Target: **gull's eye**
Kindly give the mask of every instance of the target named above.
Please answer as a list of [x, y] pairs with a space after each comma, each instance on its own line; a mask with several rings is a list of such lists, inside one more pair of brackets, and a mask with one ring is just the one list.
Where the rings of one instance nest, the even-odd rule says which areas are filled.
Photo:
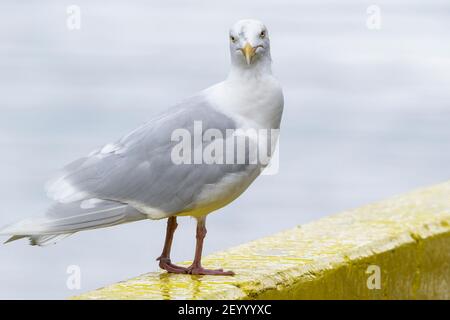
[[231, 43], [232, 41], [233, 43], [236, 42], [236, 37], [235, 37], [231, 35], [230, 36]]
[[266, 34], [267, 33], [263, 30], [262, 32], [261, 30], [260, 37], [261, 39], [265, 38]]

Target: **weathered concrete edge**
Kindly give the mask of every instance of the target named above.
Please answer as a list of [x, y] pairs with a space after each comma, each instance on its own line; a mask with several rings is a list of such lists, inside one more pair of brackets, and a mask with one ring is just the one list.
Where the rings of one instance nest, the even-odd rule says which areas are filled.
[[[299, 299], [340, 299], [347, 300], [351, 299], [360, 300], [401, 299], [450, 299], [450, 266], [443, 267], [450, 261], [450, 257], [447, 253], [450, 249], [450, 230], [421, 238], [411, 238], [409, 234], [405, 233], [403, 243], [398, 243], [393, 247], [389, 244], [381, 244], [380, 248], [367, 248], [366, 252], [361, 251], [352, 257], [348, 257], [339, 263], [329, 263], [325, 262], [316, 269], [303, 270], [299, 273], [299, 269], [288, 270], [279, 281], [273, 283], [273, 285], [251, 289], [246, 287], [242, 296], [236, 299], [248, 300], [253, 299]], [[381, 284], [379, 289], [369, 289], [366, 284], [370, 281], [369, 276], [374, 275], [369, 267], [380, 267], [381, 275]], [[436, 263], [429, 264], [430, 255], [435, 260], [439, 260], [440, 267], [436, 268]], [[434, 288], [442, 285], [446, 287], [441, 290], [429, 290], [430, 286]], [[425, 255], [425, 247], [431, 249]], [[434, 245], [439, 242], [446, 245]], [[391, 276], [394, 272], [396, 276]]]
[[[436, 298], [449, 299], [450, 269], [448, 264], [450, 260], [450, 183], [445, 183], [440, 185], [424, 189], [402, 196], [319, 220], [310, 224], [255, 241], [211, 256], [205, 260], [214, 264], [221, 264], [239, 256], [238, 262], [250, 252], [250, 256], [257, 258], [252, 252], [274, 250], [280, 250], [278, 244], [282, 241], [296, 236], [319, 240], [322, 234], [310, 231], [325, 225], [336, 224], [335, 229], [349, 221], [360, 228], [356, 233], [344, 232], [341, 240], [349, 236], [357, 237], [353, 244], [361, 242], [360, 231], [366, 228], [371, 232], [374, 225], [383, 225], [379, 232], [385, 232], [387, 236], [375, 237], [366, 237], [373, 240], [362, 245], [344, 246], [340, 244], [335, 253], [329, 254], [321, 252], [312, 263], [307, 259], [287, 255], [280, 258], [283, 262], [282, 266], [263, 268], [253, 276], [244, 273], [232, 280], [206, 277], [201, 278], [188, 276], [165, 278], [163, 273], [156, 272], [100, 289], [74, 298], [79, 299], [153, 299], [164, 298], [187, 299], [337, 299], [365, 298], [369, 299]], [[367, 277], [366, 270], [369, 265], [377, 265], [382, 269], [381, 289], [369, 290], [366, 285]], [[166, 290], [170, 294], [162, 295], [152, 287], [160, 285], [161, 279], [169, 280]], [[292, 240], [287, 248], [301, 254], [302, 245], [298, 246]], [[190, 293], [192, 283], [197, 289], [197, 295]], [[382, 213], [380, 220], [372, 214], [378, 210]], [[279, 255], [275, 254], [267, 260], [276, 260]], [[393, 230], [385, 227], [391, 224], [396, 224]], [[295, 264], [289, 264], [288, 258], [293, 258]], [[383, 212], [390, 207], [393, 213]]]

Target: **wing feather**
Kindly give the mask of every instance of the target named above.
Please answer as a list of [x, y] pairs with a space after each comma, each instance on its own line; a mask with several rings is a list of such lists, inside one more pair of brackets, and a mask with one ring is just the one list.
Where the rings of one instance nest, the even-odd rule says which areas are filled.
[[93, 152], [87, 156], [77, 160], [65, 167], [59, 175], [49, 184], [48, 193], [53, 199], [62, 203], [67, 203], [94, 198], [116, 201], [132, 205], [138, 208], [151, 208], [170, 214], [180, 212], [191, 206], [194, 202], [196, 197], [204, 187], [218, 182], [228, 174], [244, 171], [249, 166], [240, 164], [213, 165], [209, 164], [175, 164], [171, 159], [171, 152], [176, 142], [171, 141], [172, 132], [176, 129], [184, 128], [193, 134], [194, 121], [202, 121], [203, 131], [212, 128], [220, 130], [226, 137], [226, 129], [236, 129], [235, 121], [215, 109], [201, 96], [195, 96], [148, 122], [116, 142]]

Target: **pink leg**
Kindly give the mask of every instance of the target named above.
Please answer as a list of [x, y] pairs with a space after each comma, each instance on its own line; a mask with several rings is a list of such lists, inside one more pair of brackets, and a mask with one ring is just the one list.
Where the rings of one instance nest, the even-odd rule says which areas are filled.
[[176, 216], [172, 217], [169, 217], [167, 224], [166, 235], [164, 247], [161, 256], [156, 260], [159, 260], [159, 267], [171, 273], [187, 273], [187, 268], [179, 266], [172, 264], [170, 258], [170, 254], [173, 238], [174, 233], [177, 227]]
[[191, 266], [187, 268], [187, 273], [195, 275], [234, 275], [234, 272], [230, 271], [223, 271], [223, 269], [212, 270], [203, 268], [201, 264], [202, 251], [204, 239], [206, 235], [207, 231], [205, 225], [205, 217], [201, 217], [203, 218], [198, 218], [196, 234], [196, 247], [194, 260]]

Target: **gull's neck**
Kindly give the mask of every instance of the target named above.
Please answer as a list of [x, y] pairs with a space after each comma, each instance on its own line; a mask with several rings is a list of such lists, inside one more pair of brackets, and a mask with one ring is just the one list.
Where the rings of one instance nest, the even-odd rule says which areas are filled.
[[283, 96], [281, 88], [277, 80], [272, 76], [270, 59], [260, 60], [249, 66], [233, 62], [228, 78], [224, 81], [208, 89], [207, 95], [210, 102], [219, 110], [237, 121], [239, 127], [246, 128], [279, 128], [283, 106]]
[[254, 64], [248, 65], [232, 61], [231, 68], [228, 76], [226, 81], [233, 81], [231, 82], [239, 81], [243, 81], [247, 82], [258, 80], [267, 76], [271, 76], [272, 74], [271, 65], [271, 61], [270, 57], [265, 57], [258, 61]]

